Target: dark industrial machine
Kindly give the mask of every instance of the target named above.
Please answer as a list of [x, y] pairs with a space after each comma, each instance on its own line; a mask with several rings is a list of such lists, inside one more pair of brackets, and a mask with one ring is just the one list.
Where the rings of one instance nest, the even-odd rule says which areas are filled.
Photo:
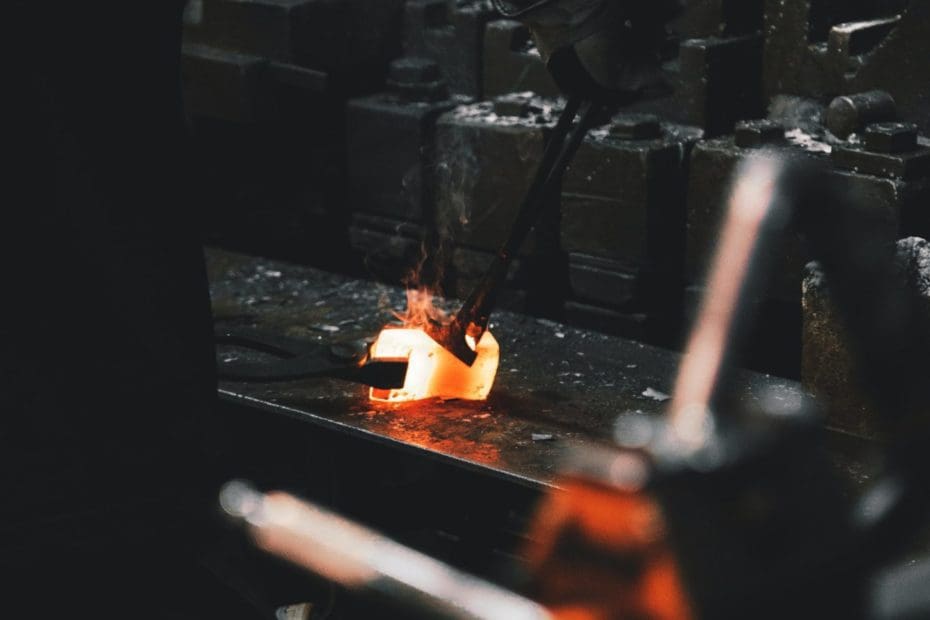
[[219, 617], [240, 620], [393, 620], [413, 617], [664, 620], [735, 618], [930, 619], [930, 0], [144, 0], [140, 2], [20, 2], [13, 2], [12, 102], [14, 198], [7, 201], [0, 391], [0, 562], [6, 569], [0, 617]]
[[[225, 487], [220, 502], [263, 548], [339, 585], [363, 611], [456, 618], [918, 618], [930, 614], [925, 543], [930, 352], [930, 253], [916, 253], [904, 268], [894, 246], [900, 238], [930, 236], [930, 141], [926, 138], [930, 85], [925, 57], [930, 2], [519, 0], [416, 0], [378, 7], [394, 19], [377, 20], [369, 1], [204, 0], [203, 23], [191, 25], [190, 62], [205, 63], [239, 106], [209, 109], [216, 89], [191, 81], [199, 115], [231, 117], [246, 152], [274, 153], [259, 167], [279, 198], [278, 229], [314, 241], [307, 263], [348, 274], [348, 280], [307, 268], [267, 269], [265, 261], [217, 252], [212, 261], [215, 312], [226, 342], [253, 349], [241, 359], [221, 359], [221, 393], [237, 421], [275, 414], [287, 428], [252, 455], [256, 426], [241, 431], [249, 465], [240, 473], [261, 488], [287, 488], [294, 494], [264, 493], [238, 482]], [[343, 380], [389, 389], [405, 382], [400, 360], [364, 361], [358, 350], [332, 350], [334, 341], [368, 339], [387, 322], [370, 309], [398, 308], [404, 293], [358, 280], [367, 275], [437, 297], [451, 290], [462, 296], [417, 325], [467, 368], [475, 364], [477, 344], [493, 327], [502, 362], [487, 403], [443, 399], [404, 404], [369, 398]], [[223, 42], [210, 21], [210, 6], [232, 24], [251, 10], [290, 43], [282, 48], [259, 36]], [[350, 67], [301, 40], [327, 40], [316, 17], [329, 11], [360, 46]], [[313, 103], [312, 150], [282, 140], [282, 150], [252, 148], [266, 123], [279, 135]], [[292, 259], [286, 244], [239, 233], [225, 246]], [[324, 175], [322, 196], [282, 172], [302, 166]], [[254, 195], [264, 180], [241, 175], [228, 183], [240, 196]], [[332, 132], [345, 101], [345, 146]], [[391, 61], [377, 86], [378, 49]], [[634, 342], [568, 326], [565, 322], [644, 341]], [[239, 331], [243, 324], [261, 329], [261, 339]], [[231, 148], [224, 166], [242, 165]], [[315, 429], [305, 444], [298, 426]], [[649, 344], [683, 350], [682, 357]]]
[[[926, 389], [930, 325], [892, 257], [893, 240], [875, 235], [872, 213], [815, 169], [793, 167], [773, 155], [749, 158], [736, 182], [708, 284], [708, 294], [685, 353], [665, 418], [621, 418], [620, 449], [577, 455], [562, 484], [537, 515], [529, 553], [533, 592], [549, 610], [456, 573], [317, 509], [236, 486], [226, 488], [223, 500], [228, 512], [247, 519], [260, 546], [353, 589], [373, 589], [440, 618], [546, 617], [621, 618], [855, 617], [902, 618], [928, 614], [930, 600], [916, 596], [897, 599], [884, 608], [876, 603], [885, 592], [920, 574], [919, 568], [873, 585], [877, 569], [899, 557], [924, 523], [928, 508], [924, 482], [928, 395]], [[886, 450], [885, 472], [860, 498], [850, 502], [830, 467], [813, 404], [801, 398], [780, 401], [773, 393], [749, 411], [734, 405], [729, 388], [730, 369], [780, 238], [793, 226], [801, 229], [830, 276], [831, 288], [861, 351], [861, 367], [895, 437]]]

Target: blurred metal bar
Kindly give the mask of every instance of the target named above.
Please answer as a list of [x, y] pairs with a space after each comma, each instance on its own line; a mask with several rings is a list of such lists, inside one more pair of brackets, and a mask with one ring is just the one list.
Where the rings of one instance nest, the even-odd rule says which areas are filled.
[[733, 353], [737, 349], [743, 328], [750, 323], [757, 291], [766, 281], [772, 246], [778, 242], [790, 218], [790, 208], [779, 199], [778, 182], [784, 166], [779, 159], [769, 154], [750, 158], [743, 164], [730, 197], [728, 214], [720, 233], [720, 243], [707, 278], [707, 292], [687, 345], [677, 377], [669, 410], [669, 427], [671, 439], [686, 449], [697, 449], [702, 445], [713, 424], [712, 414], [725, 382], [725, 374]]
[[552, 617], [546, 609], [530, 600], [478, 578], [464, 573], [313, 504], [283, 493], [262, 494], [243, 482], [229, 482], [221, 491], [220, 502], [225, 512], [246, 522], [258, 546], [267, 551], [347, 588], [375, 592], [432, 617], [454, 620], [486, 620], [506, 618], [510, 620], [544, 620]]

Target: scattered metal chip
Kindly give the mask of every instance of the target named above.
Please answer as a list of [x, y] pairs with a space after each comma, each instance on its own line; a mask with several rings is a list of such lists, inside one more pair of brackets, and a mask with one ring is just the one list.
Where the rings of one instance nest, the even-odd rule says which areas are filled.
[[331, 333], [339, 332], [342, 329], [338, 326], [334, 325], [329, 325], [323, 324], [325, 325], [313, 325], [309, 328], [316, 331], [321, 331]]
[[672, 398], [667, 394], [650, 387], [642, 392], [642, 396], [655, 400], [659, 402], [664, 402]]

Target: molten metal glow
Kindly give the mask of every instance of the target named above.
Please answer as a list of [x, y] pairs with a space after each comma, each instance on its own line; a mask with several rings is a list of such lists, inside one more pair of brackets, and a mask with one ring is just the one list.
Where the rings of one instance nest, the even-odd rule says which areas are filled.
[[403, 388], [386, 390], [373, 388], [369, 391], [371, 400], [387, 402], [404, 402], [432, 398], [455, 398], [469, 400], [483, 400], [487, 398], [495, 378], [499, 361], [499, 345], [491, 333], [486, 331], [475, 348], [473, 342], [468, 342], [477, 353], [477, 359], [470, 367], [441, 346], [421, 329], [413, 327], [386, 327], [371, 346], [370, 355], [372, 359], [387, 358], [404, 358], [408, 360], [408, 368]]
[[[403, 388], [389, 390], [374, 388], [370, 389], [370, 400], [385, 402], [406, 402], [434, 398], [477, 400], [486, 400], [494, 381], [499, 363], [499, 345], [491, 333], [486, 331], [476, 345], [473, 338], [466, 336], [467, 345], [478, 354], [475, 361], [470, 367], [445, 349], [423, 330], [426, 325], [447, 325], [450, 321], [448, 314], [436, 304], [433, 292], [427, 286], [409, 286], [406, 292], [407, 308], [403, 314], [395, 314], [404, 326], [386, 326], [368, 351], [371, 359], [408, 359], [408, 368]], [[417, 273], [410, 277], [415, 281]]]

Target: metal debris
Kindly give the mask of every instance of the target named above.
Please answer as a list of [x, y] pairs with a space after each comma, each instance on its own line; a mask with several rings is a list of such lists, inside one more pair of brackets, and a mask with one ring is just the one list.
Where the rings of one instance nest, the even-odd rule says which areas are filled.
[[672, 398], [667, 394], [650, 387], [642, 391], [642, 396], [655, 400], [659, 402], [664, 402]]

